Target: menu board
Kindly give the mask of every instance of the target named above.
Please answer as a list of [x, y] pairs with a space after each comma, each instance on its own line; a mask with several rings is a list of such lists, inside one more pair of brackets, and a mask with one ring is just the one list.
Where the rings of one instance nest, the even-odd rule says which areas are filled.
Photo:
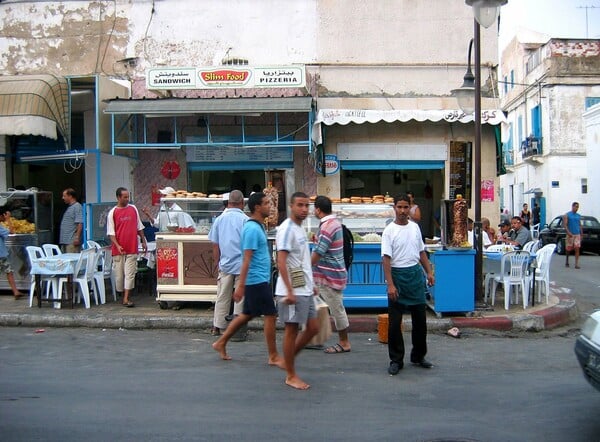
[[454, 200], [459, 194], [470, 203], [471, 199], [472, 147], [472, 142], [450, 141], [449, 174], [449, 199]]
[[243, 162], [247, 163], [266, 162], [293, 162], [293, 150], [291, 147], [273, 146], [254, 146], [252, 148], [225, 146], [189, 146], [186, 150], [186, 156], [187, 162], [205, 162], [209, 163], [220, 162]]

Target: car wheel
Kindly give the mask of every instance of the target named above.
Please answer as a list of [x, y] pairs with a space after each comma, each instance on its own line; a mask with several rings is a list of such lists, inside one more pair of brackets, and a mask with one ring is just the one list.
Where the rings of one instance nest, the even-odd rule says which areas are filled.
[[556, 253], [560, 255], [564, 255], [565, 253], [564, 239], [560, 239], [557, 241], [556, 248]]

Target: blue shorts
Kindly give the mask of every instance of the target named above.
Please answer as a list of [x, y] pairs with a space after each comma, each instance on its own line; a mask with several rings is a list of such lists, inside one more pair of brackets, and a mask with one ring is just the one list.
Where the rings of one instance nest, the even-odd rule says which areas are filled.
[[275, 316], [277, 312], [274, 301], [271, 288], [268, 282], [245, 286], [244, 301], [243, 314], [254, 317], [263, 315], [268, 316]]

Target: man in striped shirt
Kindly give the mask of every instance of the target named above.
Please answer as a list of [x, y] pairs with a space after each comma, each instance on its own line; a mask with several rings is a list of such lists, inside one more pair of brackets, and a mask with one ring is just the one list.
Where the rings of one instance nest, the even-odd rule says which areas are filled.
[[350, 352], [351, 347], [348, 335], [349, 321], [343, 303], [343, 295], [342, 290], [346, 287], [347, 279], [347, 271], [345, 267], [343, 252], [343, 232], [341, 223], [332, 212], [332, 202], [327, 196], [318, 196], [314, 203], [314, 215], [320, 219], [320, 225], [316, 237], [316, 242], [311, 257], [311, 262], [313, 266], [313, 277], [320, 296], [328, 305], [335, 322], [335, 326], [339, 336], [339, 342], [325, 349], [325, 353], [334, 354]]

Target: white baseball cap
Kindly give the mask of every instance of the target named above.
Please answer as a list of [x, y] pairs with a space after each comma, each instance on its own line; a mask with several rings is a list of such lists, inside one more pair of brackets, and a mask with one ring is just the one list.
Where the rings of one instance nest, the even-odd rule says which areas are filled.
[[171, 193], [176, 193], [175, 189], [174, 189], [171, 187], [166, 187], [162, 189], [159, 189], [159, 193], [163, 194], [164, 195], [173, 194]]

